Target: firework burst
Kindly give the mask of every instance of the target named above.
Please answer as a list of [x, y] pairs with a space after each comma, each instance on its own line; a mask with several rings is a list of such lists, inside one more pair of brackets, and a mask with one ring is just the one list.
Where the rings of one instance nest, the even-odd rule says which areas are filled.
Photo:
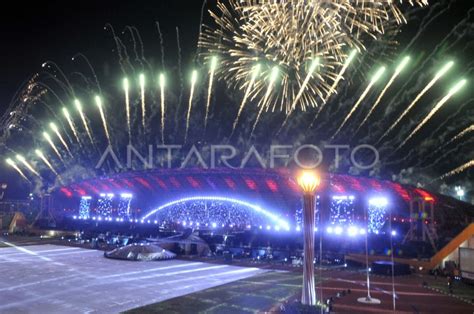
[[[198, 45], [206, 51], [202, 54], [207, 58], [213, 55], [222, 56], [222, 65], [217, 74], [235, 88], [245, 90], [252, 85], [251, 97], [261, 96], [258, 105], [262, 107], [282, 110], [289, 114], [296, 108], [303, 110], [325, 103], [329, 95], [335, 92], [338, 84], [354, 55], [348, 58], [348, 53], [354, 48], [359, 51], [364, 49], [364, 38], [384, 33], [387, 25], [404, 23], [405, 19], [399, 7], [391, 1], [351, 1], [347, 0], [327, 1], [312, 1], [294, 0], [290, 1], [247, 0], [243, 1], [218, 2], [216, 11], [211, 13], [215, 26], [204, 28]], [[253, 83], [249, 81], [256, 63], [263, 64], [263, 77], [268, 77], [276, 65], [281, 69], [279, 88], [275, 88], [269, 96], [265, 82], [259, 81]], [[427, 5], [426, 1], [410, 1], [410, 4]], [[319, 67], [316, 72], [315, 59]]]

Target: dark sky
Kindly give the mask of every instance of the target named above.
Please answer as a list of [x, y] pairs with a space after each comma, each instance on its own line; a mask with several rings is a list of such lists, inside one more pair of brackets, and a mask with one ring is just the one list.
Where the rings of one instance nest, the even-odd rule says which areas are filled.
[[[49, 59], [64, 67], [72, 64], [71, 57], [79, 52], [85, 54], [95, 66], [104, 64], [108, 58], [116, 56], [111, 33], [103, 29], [106, 23], [112, 24], [117, 33], [121, 33], [127, 24], [137, 27], [143, 37], [147, 51], [147, 57], [153, 56], [153, 51], [159, 51], [159, 38], [155, 23], [158, 20], [164, 37], [166, 58], [171, 60], [176, 50], [176, 26], [179, 29], [184, 62], [189, 62], [196, 46], [202, 5], [202, 1], [192, 0], [161, 0], [155, 1], [137, 0], [131, 1], [88, 0], [84, 1], [39, 1], [28, 3], [17, 1], [8, 2], [8, 10], [0, 11], [0, 38], [2, 38], [2, 49], [0, 49], [0, 115], [3, 115], [17, 88], [31, 75], [41, 70], [41, 64]], [[29, 191], [12, 168], [5, 167], [2, 159], [0, 167], [0, 182], [9, 182], [7, 197], [23, 197]]]
[[2, 38], [2, 48], [0, 52], [0, 68], [2, 69], [0, 77], [0, 109], [1, 113], [17, 88], [28, 76], [40, 69], [42, 63], [47, 60], [52, 60], [61, 65], [67, 64], [75, 53], [82, 52], [94, 61], [95, 57], [101, 63], [104, 56], [110, 55], [110, 50], [113, 46], [110, 32], [104, 30], [104, 25], [108, 23], [112, 24], [117, 32], [121, 32], [126, 24], [136, 26], [142, 34], [148, 50], [154, 49], [153, 44], [158, 42], [158, 35], [155, 25], [155, 21], [159, 21], [167, 46], [175, 46], [176, 39], [175, 32], [175, 27], [179, 27], [183, 49], [195, 46], [199, 29], [200, 14], [202, 2], [198, 0], [163, 0], [153, 1], [137, 0], [131, 1], [87, 0], [85, 1], [39, 1], [35, 4], [18, 1], [13, 1], [8, 4], [9, 10], [3, 10], [0, 14], [0, 38]]

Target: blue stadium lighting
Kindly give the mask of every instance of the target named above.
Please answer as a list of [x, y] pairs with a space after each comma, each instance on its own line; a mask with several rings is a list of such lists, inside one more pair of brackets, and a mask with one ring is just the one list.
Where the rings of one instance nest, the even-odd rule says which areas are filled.
[[368, 219], [368, 232], [378, 234], [380, 229], [382, 228], [385, 223], [387, 219], [388, 203], [389, 205], [388, 199], [384, 197], [375, 197], [370, 199], [369, 198]]
[[397, 235], [397, 231], [396, 230], [392, 230], [391, 233], [392, 236], [396, 236]]
[[384, 207], [388, 205], [388, 201], [387, 198], [383, 197], [374, 197], [376, 198], [372, 198], [369, 200], [369, 204], [375, 206], [380, 207]]
[[278, 226], [276, 226], [273, 228], [277, 231], [280, 231], [280, 226], [276, 225]]
[[326, 233], [332, 234], [333, 232], [333, 228], [331, 227], [327, 227], [326, 231], [328, 232]]
[[270, 224], [269, 226], [268, 224], [266, 227], [267, 230], [270, 230], [271, 228]]
[[297, 226], [296, 229], [297, 232], [301, 231], [301, 227], [299, 226]]
[[212, 228], [216, 228], [217, 227], [217, 223], [213, 222], [212, 224]]
[[349, 196], [345, 195], [336, 195], [332, 197], [334, 201], [335, 200], [354, 200], [355, 198], [354, 196], [350, 195]]
[[354, 226], [350, 226], [348, 229], [348, 235], [351, 237], [353, 237], [357, 235], [358, 233], [358, 231], [356, 227]]
[[364, 228], [360, 228], [359, 230], [359, 234], [362, 235], [363, 235], [367, 232], [366, 231]]
[[334, 229], [335, 234], [339, 235], [342, 234], [343, 230], [342, 227], [338, 226]]
[[261, 214], [285, 229], [289, 228], [289, 224], [285, 221], [279, 218], [278, 216], [271, 212], [251, 203], [247, 202], [237, 199], [225, 197], [215, 196], [196, 196], [194, 197], [189, 197], [180, 199], [166, 203], [151, 211], [145, 215], [142, 219], [145, 219], [156, 213], [161, 210], [165, 209], [171, 206], [191, 201], [215, 201], [228, 202], [233, 204], [237, 204], [251, 209], [258, 213], [262, 213]]
[[133, 195], [130, 193], [121, 193], [120, 196], [121, 198], [128, 199], [133, 198]]

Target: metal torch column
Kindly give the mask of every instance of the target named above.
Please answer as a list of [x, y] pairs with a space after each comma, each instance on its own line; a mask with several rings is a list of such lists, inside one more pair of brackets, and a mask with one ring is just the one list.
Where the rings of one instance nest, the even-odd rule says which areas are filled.
[[311, 305], [316, 305], [315, 277], [314, 274], [314, 243], [315, 199], [315, 195], [306, 193], [303, 197], [304, 202], [303, 215], [304, 250], [303, 277], [302, 298], [301, 300], [302, 304]]

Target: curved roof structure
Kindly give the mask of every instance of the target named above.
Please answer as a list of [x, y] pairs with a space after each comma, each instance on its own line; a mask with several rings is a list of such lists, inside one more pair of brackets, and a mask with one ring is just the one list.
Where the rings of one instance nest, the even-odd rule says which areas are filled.
[[[188, 169], [157, 169], [142, 171], [129, 171], [105, 177], [89, 179], [58, 188], [54, 194], [65, 199], [75, 199], [84, 196], [98, 197], [101, 193], [132, 194], [135, 203], [139, 202], [139, 207], [146, 211], [155, 209], [168, 203], [185, 198], [203, 196], [209, 196], [233, 198], [248, 202], [264, 208], [276, 209], [283, 214], [293, 213], [296, 208], [300, 208], [300, 191], [294, 179], [295, 174], [287, 169]], [[318, 195], [357, 195], [359, 199], [383, 195], [402, 208], [407, 208], [410, 201], [416, 199], [422, 199], [430, 202], [435, 201], [439, 197], [423, 189], [402, 185], [398, 183], [368, 178], [337, 174], [324, 174], [318, 191]]]

